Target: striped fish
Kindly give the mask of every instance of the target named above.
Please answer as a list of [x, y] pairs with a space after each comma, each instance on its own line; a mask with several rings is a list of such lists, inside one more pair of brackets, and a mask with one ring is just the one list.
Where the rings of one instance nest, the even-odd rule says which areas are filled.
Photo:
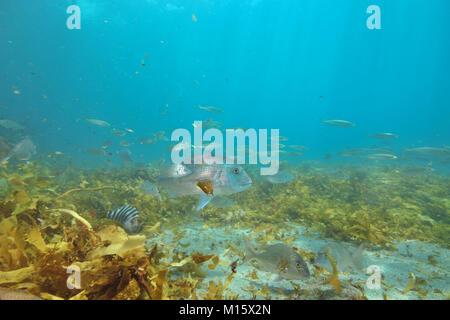
[[142, 221], [136, 208], [132, 207], [128, 205], [124, 205], [116, 209], [109, 211], [105, 214], [104, 218], [111, 219], [121, 224], [128, 233], [133, 234], [140, 232], [142, 228]]

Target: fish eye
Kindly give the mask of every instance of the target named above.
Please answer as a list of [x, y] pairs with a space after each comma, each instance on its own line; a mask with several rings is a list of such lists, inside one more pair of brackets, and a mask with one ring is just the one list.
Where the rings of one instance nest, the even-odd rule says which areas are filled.
[[238, 169], [237, 167], [233, 169], [233, 173], [235, 174], [239, 174], [239, 167]]

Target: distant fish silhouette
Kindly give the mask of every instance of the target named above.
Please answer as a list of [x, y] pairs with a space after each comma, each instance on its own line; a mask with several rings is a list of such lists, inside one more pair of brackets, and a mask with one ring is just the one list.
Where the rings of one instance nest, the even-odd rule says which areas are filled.
[[15, 146], [14, 147], [6, 157], [0, 160], [0, 163], [3, 163], [7, 161], [11, 158], [13, 158], [17, 160], [18, 161], [28, 161], [32, 156], [36, 154], [36, 147], [32, 141], [28, 138], [26, 138], [20, 142]]

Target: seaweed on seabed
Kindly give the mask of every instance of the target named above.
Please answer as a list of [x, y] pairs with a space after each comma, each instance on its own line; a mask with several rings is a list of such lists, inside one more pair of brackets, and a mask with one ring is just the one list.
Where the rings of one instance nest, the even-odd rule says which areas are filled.
[[339, 274], [336, 264], [333, 259], [329, 252], [329, 250], [327, 247], [326, 252], [326, 253], [332, 267], [332, 273], [330, 277], [327, 280], [334, 288], [339, 295], [340, 295], [342, 291], [341, 288], [341, 283], [338, 278]]
[[[91, 212], [94, 208], [86, 201], [91, 197], [107, 204], [109, 208], [126, 203], [136, 205], [145, 223], [144, 231], [148, 237], [167, 229], [175, 229], [191, 218], [185, 213], [191, 211], [197, 201], [193, 197], [171, 200], [162, 190], [163, 202], [140, 191], [141, 175], [137, 176], [129, 170], [79, 170], [70, 176], [70, 170], [55, 176], [53, 168], [40, 164], [1, 168], [1, 175], [7, 183], [6, 201], [0, 203], [0, 286], [5, 287], [20, 286], [32, 293], [48, 299], [149, 299], [157, 297], [163, 299], [196, 298], [205, 294], [212, 297], [229, 296], [216, 281], [205, 293], [200, 291], [202, 277], [191, 270], [204, 271], [217, 266], [215, 256], [197, 265], [191, 256], [172, 259], [174, 267], [163, 262], [172, 260], [160, 245], [154, 250], [147, 250], [138, 238], [129, 238], [122, 228], [105, 219], [98, 219]], [[255, 187], [235, 196], [236, 207], [246, 213], [240, 217], [236, 227], [248, 228], [257, 225], [261, 228], [261, 237], [264, 241], [287, 240], [279, 235], [278, 228], [299, 224], [334, 239], [358, 242], [394, 249], [391, 243], [396, 240], [414, 239], [437, 242], [448, 247], [448, 214], [443, 216], [443, 208], [450, 206], [447, 198], [449, 181], [435, 175], [422, 179], [391, 172], [387, 169], [378, 173], [381, 179], [358, 179], [362, 192], [353, 192], [347, 180], [320, 174], [315, 170], [299, 168], [291, 168], [296, 177], [292, 182], [275, 187], [255, 182]], [[68, 291], [62, 279], [67, 279], [66, 268], [73, 264], [81, 267], [83, 275], [80, 289]], [[223, 224], [224, 209], [205, 207], [208, 225]], [[53, 209], [65, 209], [73, 211], [90, 224], [92, 229], [75, 215]], [[365, 189], [377, 195], [376, 201], [369, 201]], [[173, 280], [170, 275], [179, 270], [183, 277]], [[85, 190], [113, 185], [114, 189]], [[69, 190], [83, 188], [83, 191], [66, 194]], [[124, 251], [117, 249], [125, 245], [130, 250]], [[347, 196], [353, 196], [352, 203], [347, 202]], [[342, 283], [341, 290], [345, 292], [346, 284]], [[50, 279], [53, 272], [57, 279]], [[160, 291], [151, 292], [150, 287]]]
[[209, 285], [207, 293], [203, 293], [202, 292], [201, 297], [206, 300], [222, 300], [233, 297], [233, 295], [230, 296], [225, 293], [225, 291], [234, 278], [235, 274], [234, 273], [230, 273], [227, 277], [223, 283], [218, 278], [216, 279], [217, 283], [211, 280], [209, 281]]
[[[434, 241], [448, 248], [448, 224], [449, 210], [444, 210], [450, 203], [442, 192], [450, 183], [449, 179], [431, 175], [425, 181], [417, 177], [411, 177], [389, 168], [371, 168], [360, 176], [357, 172], [352, 179], [334, 178], [325, 174], [319, 174], [320, 171], [304, 171], [299, 167], [290, 169], [296, 172], [294, 181], [277, 188], [270, 188], [270, 192], [260, 187], [256, 180], [254, 187], [239, 195], [239, 206], [248, 213], [241, 221], [240, 226], [247, 227], [256, 222], [269, 222], [275, 225], [283, 225], [285, 220], [305, 226], [311, 231], [320, 232], [323, 236], [342, 241], [363, 242], [388, 249], [395, 249], [392, 242], [414, 239], [424, 241]], [[349, 180], [357, 184], [356, 192]], [[409, 185], [414, 185], [414, 192], [410, 192]]]
[[[164, 292], [167, 280], [163, 275], [164, 269], [158, 270], [157, 260], [154, 265], [142, 262], [148, 260], [144, 236], [129, 236], [119, 227], [111, 225], [99, 228], [95, 227], [89, 228], [84, 224], [62, 224], [69, 217], [76, 218], [72, 215], [65, 215], [59, 211], [42, 210], [36, 218], [37, 210], [29, 209], [11, 216], [11, 211], [15, 208], [10, 204], [2, 203], [2, 215], [8, 216], [0, 221], [0, 285], [5, 286], [29, 283], [29, 292], [47, 299], [138, 299], [147, 289], [147, 299], [169, 298]], [[66, 270], [67, 266], [78, 266], [82, 272], [80, 289], [69, 290], [66, 283], [68, 275]], [[172, 291], [186, 292], [186, 287], [190, 287], [192, 282], [188, 280], [171, 283]], [[48, 227], [41, 228], [37, 218], [44, 221]]]

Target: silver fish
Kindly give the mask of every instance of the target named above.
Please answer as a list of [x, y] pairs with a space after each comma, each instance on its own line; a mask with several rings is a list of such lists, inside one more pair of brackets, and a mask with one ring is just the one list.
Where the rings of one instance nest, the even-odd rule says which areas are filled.
[[215, 107], [211, 106], [207, 107], [202, 106], [198, 106], [199, 109], [203, 110], [216, 114], [220, 114], [224, 112], [222, 109]]
[[345, 120], [320, 120], [321, 123], [325, 123], [333, 126], [345, 128], [348, 128], [356, 126], [357, 125], [353, 123]]
[[370, 149], [359, 148], [357, 149], [351, 149], [347, 150], [337, 153], [337, 155], [344, 157], [353, 157], [357, 156], [361, 154], [370, 152]]
[[7, 161], [11, 158], [13, 158], [17, 160], [18, 161], [28, 161], [32, 156], [36, 154], [36, 147], [32, 141], [28, 138], [26, 138], [20, 142], [16, 145], [14, 147], [9, 153], [6, 157], [0, 160], [0, 163]]
[[281, 171], [278, 172], [278, 173], [274, 175], [270, 175], [264, 176], [266, 180], [273, 184], [277, 184], [290, 182], [294, 178], [293, 175], [287, 172]]
[[354, 149], [350, 149], [337, 153], [337, 155], [344, 157], [353, 157], [361, 155], [361, 154], [373, 152], [374, 151], [370, 148], [356, 148]]
[[[204, 149], [209, 146], [211, 148], [216, 147], [214, 148], [218, 148], [222, 147], [222, 145], [218, 143], [213, 142], [211, 143], [205, 143], [205, 145], [189, 145], [188, 143], [184, 142], [177, 142], [166, 147], [165, 150], [173, 152], [179, 152], [183, 149]], [[240, 150], [238, 146], [238, 153], [239, 151]]]
[[[198, 212], [211, 201], [215, 195], [229, 195], [247, 190], [252, 185], [252, 180], [241, 166], [235, 165], [215, 165], [178, 164], [180, 165], [172, 165], [181, 173], [179, 177], [174, 176], [174, 171], [169, 171], [169, 176], [161, 175], [158, 178], [159, 184], [167, 189], [172, 197], [177, 197], [187, 195], [201, 195], [197, 209]], [[211, 186], [213, 190], [213, 194], [206, 194], [202, 189], [198, 187], [199, 182], [210, 182]]]
[[111, 133], [112, 135], [121, 137], [126, 135], [126, 132], [122, 130], [116, 129], [112, 130]]
[[304, 146], [298, 145], [289, 145], [288, 148], [293, 149], [299, 151], [305, 151], [309, 150], [309, 148]]
[[159, 201], [163, 201], [162, 200], [161, 196], [156, 186], [152, 183], [148, 181], [145, 181], [145, 182], [141, 187], [142, 192], [147, 195], [156, 196], [158, 197]]
[[[288, 138], [283, 136], [279, 136], [278, 139], [279, 142], [284, 142], [289, 140]], [[270, 141], [272, 141], [275, 139], [272, 137], [271, 136]]]
[[442, 158], [450, 157], [450, 149], [448, 148], [425, 147], [418, 147], [420, 148], [406, 149], [405, 148], [405, 152], [418, 154], [420, 155], [432, 157], [444, 157]]
[[165, 136], [165, 132], [163, 131], [158, 131], [158, 132], [154, 134], [156, 140], [163, 141], [169, 141], [169, 139]]
[[399, 136], [392, 133], [376, 133], [374, 134], [367, 134], [367, 136], [368, 136], [379, 139], [390, 140], [397, 139], [398, 137]]
[[89, 119], [85, 117], [84, 119], [85, 121], [98, 126], [104, 127], [108, 127], [111, 125], [107, 122], [102, 120], [93, 119]]
[[221, 128], [223, 124], [210, 118], [203, 121], [202, 122], [202, 128], [206, 130], [212, 128]]
[[[279, 143], [278, 144], [279, 149], [283, 149], [286, 148], [286, 145]], [[269, 144], [270, 146], [272, 145], [270, 144]]]
[[246, 255], [244, 259], [244, 263], [253, 259], [257, 260], [259, 269], [270, 273], [277, 274], [279, 278], [293, 280], [306, 279], [310, 277], [310, 273], [307, 265], [300, 255], [290, 247], [283, 243], [278, 243], [265, 246], [258, 252], [252, 247], [247, 237], [244, 237], [246, 249]]
[[371, 155], [361, 156], [359, 157], [365, 159], [378, 160], [393, 160], [397, 159], [397, 156], [390, 154], [369, 154]]
[[0, 119], [0, 126], [1, 126], [7, 129], [14, 130], [25, 130], [25, 127], [16, 122], [15, 121], [6, 119], [2, 119], [1, 121]]
[[337, 266], [339, 271], [343, 272], [348, 270], [352, 266], [359, 270], [363, 270], [363, 256], [364, 248], [362, 243], [352, 254], [344, 246], [338, 243], [333, 243], [321, 249], [318, 253], [315, 260], [316, 263], [328, 271], [332, 272], [332, 267], [327, 255], [326, 251], [327, 249]]

